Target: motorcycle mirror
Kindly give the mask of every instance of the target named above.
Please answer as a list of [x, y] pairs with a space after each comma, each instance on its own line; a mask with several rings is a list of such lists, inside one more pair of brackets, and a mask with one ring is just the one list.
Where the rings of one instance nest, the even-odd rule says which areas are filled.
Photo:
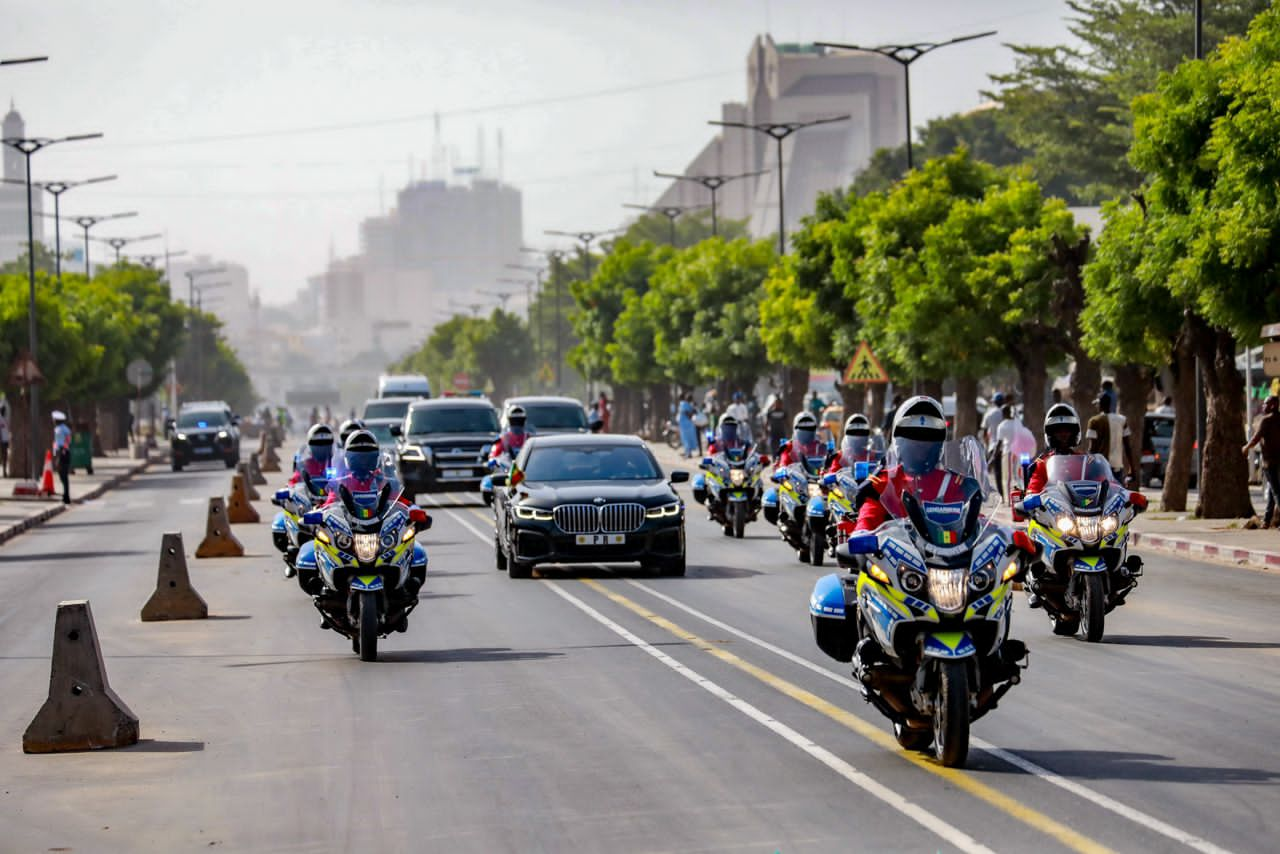
[[830, 488], [835, 485], [837, 481], [837, 477], [835, 473], [829, 473], [824, 475], [821, 482], [822, 486]]
[[504, 473], [496, 473], [491, 476], [492, 483], [494, 487], [505, 487], [507, 484], [508, 476]]
[[772, 482], [780, 484], [784, 482], [786, 478], [785, 472], [781, 471], [776, 471], [771, 474], [770, 478]]
[[854, 466], [854, 478], [859, 481], [864, 480], [870, 475], [870, 464], [866, 461], [857, 461]]
[[320, 524], [323, 520], [323, 512], [319, 511], [311, 511], [304, 514], [302, 519], [303, 524], [310, 525], [315, 525]]
[[1042, 506], [1042, 501], [1040, 495], [1036, 494], [1027, 497], [1023, 499], [1018, 509], [1025, 514], [1038, 509]]
[[286, 489], [280, 489], [275, 491], [273, 497], [275, 501], [282, 501], [287, 500], [290, 496], [290, 490]]
[[760, 465], [765, 466], [771, 465], [772, 460], [768, 454], [759, 456], [759, 461]]
[[1036, 544], [1025, 531], [1018, 530], [1013, 533], [1012, 542], [1013, 546], [1024, 553], [1035, 556], [1038, 552], [1038, 548]]
[[712, 456], [704, 456], [701, 462], [701, 466], [710, 466], [712, 463]]
[[1148, 500], [1146, 496], [1140, 492], [1136, 491], [1132, 491], [1129, 496], [1130, 500], [1134, 507], [1140, 510], [1146, 510], [1148, 506]]
[[873, 533], [868, 533], [851, 536], [847, 542], [847, 547], [850, 554], [855, 555], [868, 555], [877, 553], [879, 550], [879, 543], [878, 536]]
[[675, 470], [670, 473], [669, 482], [673, 484], [688, 482], [690, 478], [689, 472], [682, 470]]

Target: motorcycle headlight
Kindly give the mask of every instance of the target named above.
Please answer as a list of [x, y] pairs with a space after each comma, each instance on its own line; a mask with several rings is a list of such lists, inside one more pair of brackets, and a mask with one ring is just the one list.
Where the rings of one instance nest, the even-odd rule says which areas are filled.
[[1058, 516], [1055, 522], [1055, 526], [1060, 533], [1070, 535], [1074, 533], [1076, 529], [1076, 523], [1073, 517], [1067, 514], [1063, 514]]
[[518, 519], [541, 521], [551, 521], [553, 518], [553, 512], [539, 508], [517, 505], [514, 509], [515, 514]]
[[1104, 535], [1109, 535], [1113, 533], [1117, 530], [1119, 523], [1117, 515], [1112, 514], [1104, 517], [1101, 521], [1101, 530]]
[[397, 543], [394, 534], [388, 533], [381, 537], [381, 546], [383, 550], [392, 548]]
[[675, 516], [679, 514], [680, 510], [680, 505], [678, 502], [648, 509], [645, 514], [647, 519], [655, 519]]
[[331, 539], [327, 531], [323, 527], [318, 527], [315, 532], [315, 539], [318, 541], [327, 545], [331, 544]]
[[867, 572], [871, 577], [880, 582], [887, 585], [891, 583], [889, 577], [880, 566], [874, 563], [867, 564]]
[[378, 552], [379, 538], [377, 534], [369, 533], [359, 533], [354, 535], [354, 541], [356, 557], [362, 562], [372, 562], [376, 557]]
[[918, 571], [902, 563], [899, 568], [899, 577], [902, 588], [909, 593], [915, 594], [923, 590], [927, 583], [927, 577]]
[[929, 596], [936, 607], [945, 612], [954, 613], [963, 609], [966, 599], [966, 581], [967, 569], [942, 569], [930, 568], [928, 575]]
[[734, 486], [742, 486], [746, 480], [746, 473], [744, 469], [732, 469], [730, 472], [730, 483]]
[[816, 483], [808, 483], [808, 498], [814, 498], [821, 497], [822, 493], [820, 485]]
[[352, 549], [353, 543], [351, 536], [344, 533], [338, 533], [334, 538], [334, 543], [340, 550], [349, 551]]
[[1082, 517], [1076, 521], [1078, 536], [1082, 541], [1090, 543], [1097, 542], [1101, 537], [1102, 519], [1095, 517]]
[[989, 563], [984, 566], [970, 573], [968, 582], [970, 589], [977, 593], [983, 593], [991, 587], [994, 580], [994, 563]]

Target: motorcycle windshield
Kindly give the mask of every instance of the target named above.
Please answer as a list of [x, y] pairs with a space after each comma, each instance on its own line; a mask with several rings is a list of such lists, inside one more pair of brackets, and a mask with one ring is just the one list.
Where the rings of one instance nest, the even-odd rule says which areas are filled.
[[725, 450], [723, 454], [725, 458], [731, 465], [744, 463], [747, 459], [748, 449], [744, 447]]
[[1099, 509], [1111, 488], [1119, 488], [1107, 458], [1098, 454], [1088, 455], [1056, 455], [1048, 459], [1046, 468], [1048, 485], [1062, 485], [1077, 512], [1092, 513]]
[[803, 467], [807, 476], [812, 477], [820, 477], [823, 473], [825, 468], [826, 458], [822, 456], [814, 456], [812, 457], [806, 457], [803, 462]]
[[882, 504], [893, 517], [909, 521], [924, 540], [932, 547], [950, 547], [974, 542], [981, 533], [982, 504], [995, 494], [981, 446], [972, 436], [945, 443], [934, 470], [918, 475], [909, 474], [899, 464], [892, 449], [886, 459], [886, 468], [890, 474], [890, 487], [881, 496]]
[[348, 472], [330, 481], [330, 489], [338, 495], [351, 518], [357, 521], [366, 522], [381, 518], [389, 507], [399, 500], [404, 488], [395, 475], [394, 468], [390, 469], [385, 465], [370, 472]]

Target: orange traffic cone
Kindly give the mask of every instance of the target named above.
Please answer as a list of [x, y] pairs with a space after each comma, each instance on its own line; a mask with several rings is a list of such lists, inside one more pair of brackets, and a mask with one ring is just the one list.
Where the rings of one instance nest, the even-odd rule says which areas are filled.
[[42, 495], [53, 496], [55, 492], [54, 477], [51, 451], [46, 451], [46, 456], [41, 480], [40, 493]]

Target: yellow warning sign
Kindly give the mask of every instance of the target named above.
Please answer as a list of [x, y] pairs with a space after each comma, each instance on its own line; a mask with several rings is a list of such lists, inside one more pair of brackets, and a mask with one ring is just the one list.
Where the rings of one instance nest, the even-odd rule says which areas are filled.
[[889, 377], [872, 352], [868, 343], [864, 340], [860, 344], [858, 349], [846, 369], [843, 379], [844, 383], [876, 384], [889, 382]]
[[554, 380], [554, 372], [550, 363], [545, 361], [537, 375], [543, 384], [550, 385]]

